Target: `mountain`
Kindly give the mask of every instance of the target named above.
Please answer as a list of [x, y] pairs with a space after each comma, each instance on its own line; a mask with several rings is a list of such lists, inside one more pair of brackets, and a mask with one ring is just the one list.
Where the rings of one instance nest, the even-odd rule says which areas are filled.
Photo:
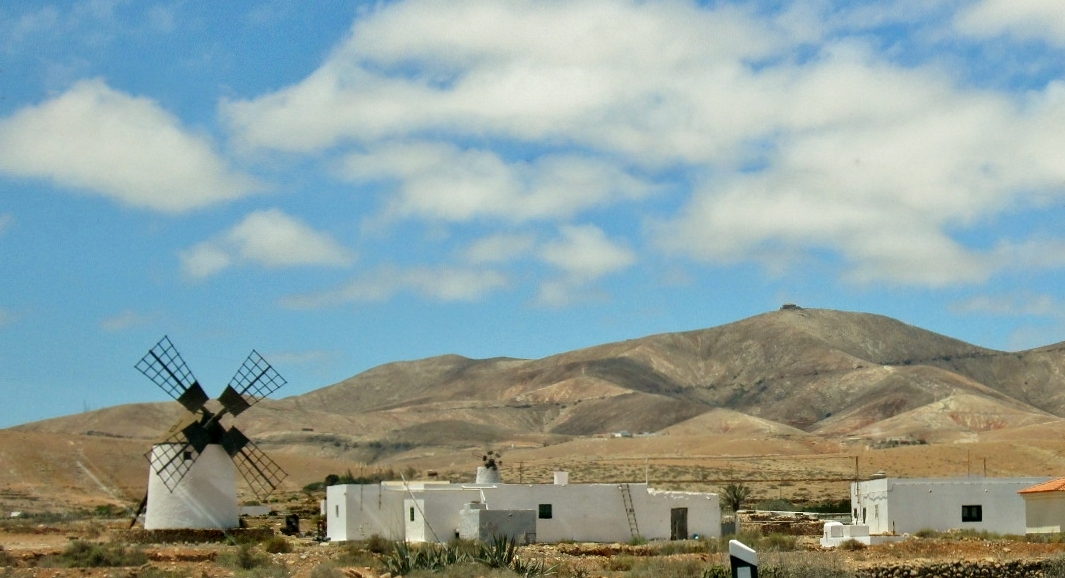
[[[567, 469], [573, 481], [651, 480], [675, 488], [699, 487], [738, 477], [752, 481], [757, 496], [781, 497], [786, 489], [797, 500], [836, 499], [858, 472], [886, 470], [902, 476], [970, 475], [977, 463], [996, 475], [1062, 475], [1065, 469], [1060, 433], [1065, 420], [1065, 342], [1017, 353], [982, 348], [879, 315], [787, 307], [714, 328], [649, 336], [567, 352], [536, 360], [501, 358], [476, 360], [454, 355], [385, 364], [310, 393], [260, 403], [237, 418], [240, 428], [290, 473], [283, 489], [291, 500], [303, 499], [300, 488], [331, 473], [388, 469], [430, 472], [458, 481], [471, 474], [486, 448], [507, 449], [510, 481], [550, 481], [552, 470]], [[136, 504], [145, 491], [147, 448], [184, 410], [175, 402], [122, 405], [0, 430], [0, 509], [64, 510], [106, 503]]]
[[[909, 437], [951, 440], [984, 431], [1050, 422], [1065, 414], [1065, 343], [1014, 353], [985, 349], [879, 315], [789, 307], [714, 328], [649, 336], [577, 350], [535, 360], [504, 358], [477, 360], [454, 355], [387, 364], [300, 396], [264, 401], [240, 418], [242, 429], [267, 447], [370, 462], [416, 447], [475, 447], [490, 444], [540, 445], [615, 432], [663, 432], [680, 428], [727, 428], [719, 417], [725, 409], [741, 427], [833, 437]], [[19, 426], [18, 430], [149, 439], [160, 432], [156, 424], [172, 422], [181, 412], [175, 403], [116, 407]]]

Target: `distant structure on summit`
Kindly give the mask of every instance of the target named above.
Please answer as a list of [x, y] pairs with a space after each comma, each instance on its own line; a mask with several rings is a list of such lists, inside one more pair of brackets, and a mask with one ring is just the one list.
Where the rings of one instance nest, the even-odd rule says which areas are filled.
[[260, 501], [274, 490], [285, 477], [286, 473], [237, 428], [224, 426], [221, 419], [228, 414], [234, 418], [287, 382], [254, 349], [217, 400], [211, 401], [168, 338], [164, 337], [134, 366], [190, 412], [175, 424], [148, 454], [150, 464], [147, 494], [133, 520], [146, 508], [144, 526], [146, 530], [179, 529], [228, 529], [240, 526], [235, 474], [238, 469]]

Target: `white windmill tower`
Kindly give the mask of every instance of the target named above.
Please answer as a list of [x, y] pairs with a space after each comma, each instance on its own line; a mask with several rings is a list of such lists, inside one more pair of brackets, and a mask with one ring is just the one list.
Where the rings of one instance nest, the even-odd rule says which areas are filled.
[[256, 351], [252, 351], [213, 406], [220, 408], [213, 411], [207, 408], [208, 397], [168, 338], [164, 337], [134, 366], [188, 410], [189, 414], [172, 427], [160, 442], [155, 443], [147, 456], [150, 462], [148, 491], [137, 514], [146, 507], [144, 526], [146, 530], [177, 529], [228, 529], [239, 527], [239, 509], [235, 472], [239, 471], [257, 497], [263, 499], [284, 480], [285, 472], [235, 427], [227, 427], [221, 423], [225, 415], [235, 416], [287, 383]]

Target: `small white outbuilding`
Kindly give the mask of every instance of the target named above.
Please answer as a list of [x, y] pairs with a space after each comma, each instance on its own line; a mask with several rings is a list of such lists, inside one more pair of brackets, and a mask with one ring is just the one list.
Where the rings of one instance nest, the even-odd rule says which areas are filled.
[[1018, 492], [1035, 484], [1046, 482], [1047, 477], [991, 478], [972, 477], [962, 478], [890, 478], [881, 475], [869, 480], [852, 482], [851, 497], [853, 523], [868, 525], [871, 536], [912, 533], [927, 529], [941, 531], [956, 529], [967, 529], [1007, 534], [1023, 535], [1026, 530], [1025, 503]]
[[601, 542], [626, 542], [637, 536], [646, 539], [686, 539], [695, 535], [715, 537], [721, 533], [718, 495], [711, 493], [661, 491], [650, 488], [645, 483], [601, 484], [569, 484], [565, 472], [557, 472], [554, 484], [517, 484], [495, 483], [453, 484], [446, 482], [384, 482], [372, 485], [335, 485], [327, 488], [326, 507], [327, 535], [332, 540], [362, 540], [374, 535], [409, 542], [445, 542], [455, 537], [478, 538], [493, 530], [527, 542], [556, 542], [566, 540]]
[[1025, 488], [1018, 492], [1024, 502], [1026, 525], [1025, 534], [1060, 533], [1065, 525], [1065, 477], [1063, 477]]

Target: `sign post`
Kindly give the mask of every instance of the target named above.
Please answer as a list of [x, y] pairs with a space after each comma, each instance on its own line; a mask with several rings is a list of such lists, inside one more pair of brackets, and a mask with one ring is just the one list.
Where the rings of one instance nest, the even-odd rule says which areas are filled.
[[757, 554], [754, 550], [742, 543], [736, 540], [729, 540], [729, 549], [732, 578], [758, 578], [758, 569]]

